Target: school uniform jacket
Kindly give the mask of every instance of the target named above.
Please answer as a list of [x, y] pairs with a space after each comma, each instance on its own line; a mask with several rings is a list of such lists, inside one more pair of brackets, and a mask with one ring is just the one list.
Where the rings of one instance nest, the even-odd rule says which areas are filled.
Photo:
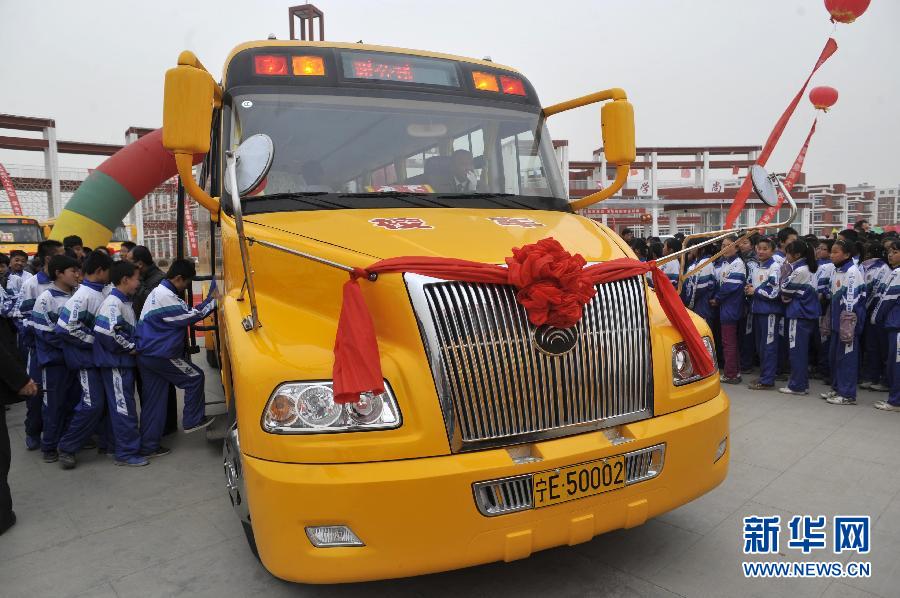
[[2, 306], [0, 306], [0, 315], [10, 318], [12, 317], [24, 284], [28, 279], [33, 277], [32, 274], [24, 270], [20, 272], [14, 272], [10, 270], [8, 274]]
[[841, 311], [853, 312], [857, 314], [856, 334], [860, 334], [865, 321], [866, 313], [866, 294], [864, 277], [860, 270], [851, 260], [847, 260], [841, 267], [835, 267], [834, 274], [831, 279], [830, 293], [831, 299], [831, 327], [834, 331], [839, 330], [840, 320]]
[[56, 285], [52, 285], [38, 297], [30, 313], [30, 327], [34, 334], [37, 359], [39, 364], [43, 367], [50, 365], [66, 365], [63, 350], [63, 339], [54, 330], [61, 310], [72, 295], [61, 290]]
[[680, 262], [677, 260], [672, 260], [662, 265], [660, 269], [667, 277], [674, 287], [677, 287], [679, 281], [680, 267]]
[[73, 370], [96, 367], [93, 357], [94, 335], [93, 331], [96, 314], [104, 298], [104, 285], [85, 280], [63, 307], [60, 311], [55, 330], [64, 342], [64, 355], [68, 367]]
[[137, 327], [137, 351], [141, 356], [173, 359], [182, 357], [184, 346], [185, 328], [207, 317], [215, 308], [215, 299], [211, 296], [192, 309], [177, 295], [175, 289], [168, 280], [164, 280], [149, 294], [141, 312]]
[[37, 274], [23, 282], [16, 304], [12, 314], [20, 333], [20, 340], [25, 348], [35, 347], [35, 333], [32, 327], [31, 313], [38, 297], [52, 285], [48, 275], [40, 270]]
[[867, 308], [871, 308], [890, 276], [892, 271], [890, 267], [882, 260], [878, 258], [864, 261], [862, 267], [866, 286], [867, 300]]
[[872, 311], [871, 322], [876, 325], [891, 330], [900, 330], [900, 268], [894, 268], [886, 282], [883, 293], [877, 298], [876, 303]]
[[724, 323], [733, 323], [739, 321], [743, 315], [744, 301], [744, 289], [747, 278], [746, 266], [741, 258], [736, 255], [723, 261], [719, 273], [715, 298], [719, 304], [720, 320]]
[[820, 315], [820, 304], [817, 289], [817, 282], [815, 274], [810, 271], [808, 266], [801, 261], [793, 262], [789, 275], [781, 283], [781, 298], [786, 303], [785, 316], [791, 319], [817, 319]]
[[[698, 272], [690, 277], [685, 281], [683, 301], [687, 307], [705, 319], [709, 319], [712, 314], [712, 306], [708, 303], [715, 293], [715, 276], [712, 264], [707, 264]], [[688, 271], [692, 270], [706, 259], [702, 258], [694, 262], [688, 267]]]
[[775, 314], [780, 315], [784, 312], [780, 296], [780, 277], [781, 263], [773, 258], [770, 258], [752, 270], [750, 282], [754, 290], [751, 308], [752, 314]]
[[132, 300], [118, 290], [114, 288], [99, 307], [94, 323], [94, 342], [93, 347], [94, 361], [98, 367], [117, 368], [132, 368], [136, 366], [135, 356], [130, 354], [136, 348], [135, 337], [135, 317]]

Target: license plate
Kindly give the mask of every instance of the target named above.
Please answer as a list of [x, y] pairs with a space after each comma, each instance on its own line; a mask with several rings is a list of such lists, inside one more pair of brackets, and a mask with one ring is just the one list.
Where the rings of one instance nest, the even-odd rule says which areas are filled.
[[613, 490], [624, 487], [626, 478], [624, 455], [603, 459], [534, 474], [532, 478], [534, 503], [534, 508], [540, 508]]

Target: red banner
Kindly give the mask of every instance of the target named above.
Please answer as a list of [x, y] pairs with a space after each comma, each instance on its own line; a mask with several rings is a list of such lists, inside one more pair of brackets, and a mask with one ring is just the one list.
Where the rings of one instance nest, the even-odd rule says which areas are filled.
[[185, 209], [185, 227], [187, 235], [191, 257], [199, 257], [199, 250], [196, 232], [192, 216], [191, 207], [191, 201], [186, 197], [184, 209]]
[[[813, 123], [808, 135], [790, 170], [784, 180], [783, 183], [786, 189], [790, 192], [792, 188], [798, 179], [803, 165], [810, 141], [815, 131], [817, 118]], [[768, 225], [772, 220], [785, 201], [785, 198], [779, 189], [777, 205], [767, 208], [757, 225]]]
[[0, 163], [0, 181], [7, 195], [13, 214], [19, 216], [23, 215], [22, 209], [17, 196], [15, 188], [9, 175], [4, 166]]
[[[776, 123], [756, 161], [758, 165], [764, 166], [769, 158], [795, 109], [802, 98], [812, 77], [825, 61], [837, 51], [837, 43], [833, 38], [829, 38], [809, 76], [799, 91]], [[726, 216], [726, 228], [732, 228], [744, 206], [751, 190], [750, 176], [746, 176]]]

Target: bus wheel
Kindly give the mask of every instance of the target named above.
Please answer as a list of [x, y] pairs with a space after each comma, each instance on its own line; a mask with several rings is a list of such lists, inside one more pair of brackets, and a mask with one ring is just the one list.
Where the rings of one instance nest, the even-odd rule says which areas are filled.
[[242, 525], [249, 546], [255, 557], [259, 559], [258, 552], [252, 527], [244, 480], [242, 463], [237, 425], [236, 421], [231, 424], [225, 438], [223, 448], [223, 454], [226, 488], [233, 507]]

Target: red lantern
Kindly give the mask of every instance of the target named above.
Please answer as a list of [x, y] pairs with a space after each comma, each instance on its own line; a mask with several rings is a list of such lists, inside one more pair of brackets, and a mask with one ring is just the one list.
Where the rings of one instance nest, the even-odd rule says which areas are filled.
[[838, 101], [838, 91], [832, 87], [826, 86], [820, 86], [812, 89], [809, 93], [809, 99], [816, 109], [826, 111]]
[[824, 0], [825, 7], [831, 15], [831, 21], [848, 24], [852, 23], [867, 10], [871, 0]]

